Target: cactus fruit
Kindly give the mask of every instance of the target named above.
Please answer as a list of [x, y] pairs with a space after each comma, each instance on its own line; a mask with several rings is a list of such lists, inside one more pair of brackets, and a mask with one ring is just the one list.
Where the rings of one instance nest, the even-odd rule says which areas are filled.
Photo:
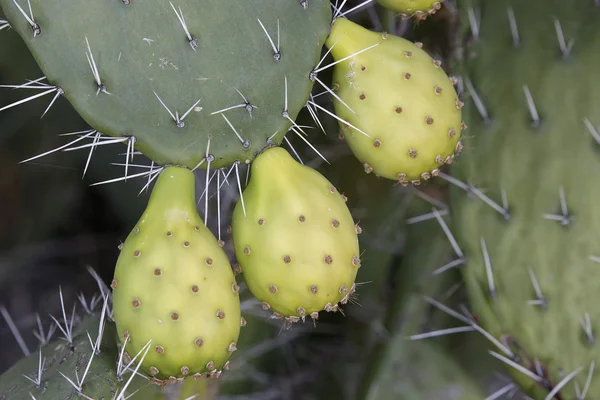
[[319, 311], [339, 311], [338, 303], [345, 304], [356, 290], [354, 282], [360, 265], [358, 239], [354, 222], [343, 197], [327, 179], [316, 171], [295, 161], [285, 149], [274, 147], [266, 150], [258, 156], [252, 165], [250, 181], [234, 211], [232, 223], [232, 231], [236, 257], [248, 287], [257, 299], [263, 303], [263, 308], [273, 310], [275, 318], [285, 318], [287, 325], [309, 316], [316, 321]]
[[136, 354], [151, 340], [151, 349], [141, 366], [144, 371], [158, 380], [179, 380], [187, 376], [219, 376], [236, 347], [240, 331], [241, 311], [237, 285], [228, 258], [209, 229], [205, 226], [196, 210], [193, 172], [181, 167], [167, 167], [160, 175], [153, 190], [146, 210], [122, 247], [112, 283], [115, 320], [120, 338], [130, 355]]
[[441, 7], [443, 0], [377, 0], [378, 3], [391, 10], [399, 12], [403, 18], [406, 18], [414, 15], [417, 20], [424, 20], [430, 15], [435, 14]]
[[0, 4], [11, 27], [18, 32], [33, 54], [51, 85], [56, 85], [56, 93], [63, 94], [92, 128], [104, 134], [122, 139], [160, 165], [182, 165], [195, 168], [208, 153], [214, 157], [212, 167], [224, 167], [236, 160], [250, 160], [271, 141], [280, 142], [298, 113], [306, 103], [313, 85], [308, 76], [318, 61], [332, 19], [329, 0], [313, 0], [305, 9], [298, 1], [280, 0], [267, 2], [224, 0], [153, 2], [123, 0], [105, 1], [80, 1], [69, 4], [67, 11], [62, 3], [39, 0], [30, 0], [31, 17], [22, 14], [29, 6], [21, 0], [0, 0]]
[[[116, 371], [120, 351], [115, 340], [116, 333], [115, 326], [111, 321], [106, 321], [98, 352], [94, 351], [90, 343], [90, 335], [95, 342], [95, 335], [99, 330], [100, 312], [94, 316], [86, 316], [73, 330], [72, 344], [61, 338], [43, 346], [40, 350], [21, 360], [0, 376], [0, 399], [13, 400], [49, 400], [83, 398], [92, 399], [114, 399], [124, 391], [125, 397], [135, 394], [131, 399], [158, 399], [159, 389], [156, 385], [149, 385], [144, 376], [132, 376], [132, 371], [123, 371], [119, 377]], [[80, 390], [76, 389], [65, 377], [77, 384], [82, 382]], [[128, 385], [129, 377], [133, 379]]]
[[[525, 369], [528, 374], [507, 365], [514, 377], [533, 399], [584, 399], [583, 390], [596, 399], [600, 391], [600, 379], [593, 371], [600, 358], [600, 349], [594, 342], [600, 315], [597, 298], [600, 273], [596, 260], [600, 250], [598, 245], [600, 186], [593, 172], [600, 168], [597, 128], [600, 124], [600, 69], [600, 15], [593, 2], [531, 0], [522, 2], [482, 0], [480, 35], [471, 37], [464, 51], [464, 78], [473, 101], [464, 109], [477, 135], [473, 144], [477, 151], [465, 153], [455, 171], [455, 177], [470, 184], [453, 189], [454, 232], [468, 261], [463, 271], [473, 309], [480, 317], [481, 325], [503, 343], [507, 349], [494, 351]], [[478, 198], [483, 196], [472, 185], [486, 188], [487, 203]]]
[[372, 32], [349, 20], [336, 19], [326, 43], [334, 59], [340, 61], [334, 69], [334, 88], [339, 99], [334, 100], [336, 114], [350, 124], [342, 123], [342, 133], [356, 157], [364, 164], [365, 171], [390, 179], [397, 180], [404, 185], [411, 183], [416, 185], [437, 175], [441, 166], [453, 161], [454, 153], [461, 151], [461, 104], [451, 80], [441, 68], [441, 62], [432, 58], [418, 45], [396, 36]]

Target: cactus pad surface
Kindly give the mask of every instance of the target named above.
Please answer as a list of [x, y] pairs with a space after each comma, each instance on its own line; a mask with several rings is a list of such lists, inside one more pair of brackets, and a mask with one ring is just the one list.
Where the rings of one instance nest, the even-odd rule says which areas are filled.
[[[51, 84], [60, 87], [71, 104], [92, 127], [103, 134], [118, 137], [135, 137], [135, 148], [160, 165], [179, 165], [195, 168], [207, 153], [214, 155], [213, 168], [226, 166], [237, 160], [250, 160], [267, 145], [267, 138], [278, 144], [292, 124], [284, 112], [293, 120], [307, 101], [313, 83], [308, 76], [317, 63], [331, 22], [330, 1], [314, 0], [305, 8], [296, 0], [263, 1], [209, 0], [200, 2], [185, 0], [154, 2], [122, 0], [101, 1], [87, 0], [71, 2], [66, 9], [64, 3], [31, 0], [34, 29], [17, 7], [30, 12], [26, 0], [1, 0], [0, 4], [10, 24], [26, 43]], [[288, 98], [285, 111], [285, 81], [286, 77]]]
[[464, 78], [472, 100], [467, 102], [466, 116], [476, 137], [467, 144], [476, 151], [466, 151], [454, 175], [460, 180], [486, 190], [485, 194], [500, 207], [495, 209], [481, 199], [480, 192], [454, 187], [455, 233], [468, 261], [463, 270], [474, 312], [480, 316], [482, 326], [504, 343], [510, 352], [493, 349], [499, 355], [512, 360], [531, 374], [526, 374], [507, 364], [507, 368], [533, 399], [582, 399], [584, 389], [592, 398], [600, 394], [600, 380], [596, 373], [600, 354], [595, 337], [600, 319], [598, 304], [600, 273], [597, 260], [600, 253], [600, 184], [592, 172], [600, 169], [600, 156], [597, 130], [600, 125], [600, 68], [600, 11], [593, 2], [532, 0], [524, 2], [485, 0], [473, 4], [481, 10], [482, 23], [478, 39], [472, 37], [465, 51]]
[[[99, 331], [100, 311], [94, 316], [86, 316], [80, 324], [74, 326], [72, 345], [62, 338], [58, 338], [20, 361], [0, 376], [0, 399], [15, 400], [29, 400], [33, 399], [46, 400], [85, 398], [98, 399], [114, 399], [120, 394], [131, 376], [132, 372], [124, 372], [120, 378], [116, 374], [119, 355], [119, 350], [117, 345], [115, 324], [107, 320], [100, 343], [100, 352], [96, 354], [92, 348], [88, 334], [94, 342]], [[143, 376], [135, 376], [125, 390], [125, 397], [131, 396], [132, 400], [158, 398], [159, 386], [151, 385]], [[77, 384], [79, 380], [84, 382], [79, 393], [66, 378]], [[24, 375], [35, 381], [39, 378], [40, 386], [23, 376]], [[38, 376], [39, 369], [43, 372]]]
[[132, 358], [150, 341], [151, 349], [141, 366], [144, 371], [155, 378], [175, 380], [191, 376], [218, 376], [235, 350], [240, 331], [241, 315], [238, 288], [228, 258], [209, 229], [205, 226], [196, 210], [194, 192], [194, 174], [185, 168], [168, 166], [158, 178], [146, 210], [122, 247], [112, 284], [115, 320], [120, 338]]

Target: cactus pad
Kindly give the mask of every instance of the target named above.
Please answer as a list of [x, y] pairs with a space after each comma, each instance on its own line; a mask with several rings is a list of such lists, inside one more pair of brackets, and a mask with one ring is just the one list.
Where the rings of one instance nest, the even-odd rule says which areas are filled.
[[336, 19], [326, 43], [335, 59], [339, 60], [357, 54], [334, 66], [334, 88], [341, 101], [334, 100], [336, 114], [363, 132], [358, 131], [348, 124], [342, 124], [342, 133], [356, 157], [364, 164], [365, 171], [406, 184], [418, 184], [436, 175], [443, 164], [452, 162], [455, 151], [460, 151], [461, 121], [461, 104], [451, 81], [441, 67], [441, 62], [432, 58], [418, 45], [396, 36], [372, 32], [348, 20]]
[[[86, 316], [73, 330], [73, 340], [71, 345], [62, 337], [55, 340], [18, 362], [0, 376], [0, 399], [13, 400], [47, 400], [85, 398], [92, 399], [114, 399], [124, 391], [125, 397], [131, 396], [131, 400], [159, 398], [160, 392], [159, 387], [148, 383], [144, 376], [134, 376], [128, 386], [127, 384], [135, 367], [130, 371], [123, 371], [121, 376], [117, 376], [116, 369], [119, 358], [119, 350], [115, 339], [116, 333], [115, 324], [107, 320], [104, 326], [102, 338], [99, 344], [100, 353], [93, 351], [90, 339], [96, 342], [101, 312], [97, 312], [95, 316]], [[66, 378], [77, 384], [83, 381], [79, 392]], [[26, 376], [34, 381], [39, 380], [40, 386], [23, 376]], [[41, 369], [41, 375], [37, 375]]]
[[423, 20], [427, 18], [427, 16], [435, 14], [441, 7], [442, 0], [377, 0], [378, 3], [387, 8], [401, 13], [403, 17], [415, 16], [416, 20]]
[[[594, 83], [600, 79], [600, 35], [598, 30], [600, 15], [593, 2], [532, 0], [524, 2], [481, 0], [482, 22], [478, 40], [466, 47], [464, 76], [471, 96], [480, 102], [469, 101], [465, 110], [470, 124], [477, 135], [472, 144], [478, 151], [464, 153], [455, 177], [486, 190], [486, 195], [507, 210], [499, 212], [478, 198], [472, 190], [469, 195], [457, 186], [454, 191], [455, 231], [468, 262], [463, 271], [474, 310], [480, 317], [482, 326], [502, 341], [512, 354], [493, 348], [499, 355], [509, 358], [530, 372], [529, 376], [508, 365], [508, 369], [535, 400], [588, 398], [581, 394], [586, 386], [588, 395], [596, 398], [600, 392], [600, 380], [594, 370], [600, 360], [600, 350], [594, 342], [600, 317], [598, 302], [600, 231], [600, 184], [591, 172], [600, 169], [598, 129], [600, 125], [600, 86]], [[513, 18], [512, 30], [506, 15], [510, 4]]]
[[353, 220], [342, 196], [328, 180], [316, 171], [297, 162], [283, 148], [275, 147], [267, 150], [257, 157], [252, 166], [250, 182], [243, 194], [244, 203], [238, 201], [233, 216], [232, 227], [236, 256], [249, 289], [263, 304], [263, 308], [272, 310], [278, 318], [286, 318], [287, 322], [294, 322], [309, 316], [317, 320], [319, 310], [335, 311], [339, 309], [338, 302], [345, 304], [355, 290], [354, 281], [360, 266], [358, 238]]
[[[34, 28], [23, 16], [17, 5], [28, 11], [27, 1], [0, 0], [0, 4], [10, 24], [27, 44], [50, 83], [61, 88], [66, 98], [92, 127], [106, 135], [121, 137], [135, 137], [135, 148], [160, 165], [180, 165], [194, 168], [208, 153], [214, 156], [213, 167], [227, 166], [236, 160], [252, 160], [255, 154], [265, 147], [269, 138], [277, 144], [282, 139], [292, 122], [283, 113], [293, 119], [305, 104], [313, 84], [308, 76], [318, 61], [331, 21], [330, 1], [314, 0], [305, 9], [298, 1], [280, 0], [267, 2], [252, 0], [208, 0], [200, 2], [185, 0], [154, 2], [119, 0], [101, 1], [85, 0], [69, 3], [67, 8], [60, 2], [31, 0]], [[284, 110], [285, 78], [287, 78], [288, 109]]]
[[144, 371], [157, 379], [180, 378], [187, 376], [218, 375], [236, 348], [241, 320], [238, 289], [228, 258], [197, 213], [194, 198], [194, 174], [185, 168], [168, 166], [158, 178], [146, 210], [122, 247], [112, 284], [115, 320], [120, 338], [131, 356], [135, 355], [151, 340], [151, 349], [141, 366]]

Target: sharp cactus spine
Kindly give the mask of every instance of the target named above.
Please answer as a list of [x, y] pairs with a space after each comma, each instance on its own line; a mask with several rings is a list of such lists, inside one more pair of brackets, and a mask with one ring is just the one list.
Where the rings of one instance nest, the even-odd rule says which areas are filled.
[[432, 58], [418, 45], [392, 35], [374, 33], [346, 19], [338, 19], [333, 23], [332, 32], [326, 43], [335, 59], [339, 62], [334, 69], [334, 86], [338, 96], [335, 102], [336, 113], [361, 131], [347, 124], [341, 123], [341, 131], [356, 157], [363, 163], [366, 172], [398, 181], [404, 185], [411, 183], [416, 185], [437, 175], [441, 166], [453, 162], [455, 152], [461, 151], [461, 111], [462, 103], [458, 98], [450, 79], [441, 68], [441, 62]]
[[[279, 0], [273, 3], [212, 0], [199, 3], [186, 0], [156, 4], [133, 2], [126, 5], [120, 1], [97, 2], [87, 1], [70, 4], [68, 11], [57, 3], [31, 0], [32, 17], [23, 13], [18, 1], [4, 0], [0, 3], [13, 29], [20, 34], [58, 94], [66, 97], [88, 123], [104, 135], [135, 138], [135, 148], [160, 165], [173, 164], [196, 168], [205, 157], [209, 134], [213, 137], [210, 147], [214, 168], [230, 165], [236, 160], [252, 160], [254, 155], [269, 144], [280, 142], [294, 119], [307, 100], [313, 84], [308, 75], [319, 58], [331, 19], [329, 1], [315, 0], [305, 9], [295, 1]], [[287, 79], [289, 98], [284, 100], [284, 83]], [[223, 21], [238, 21], [224, 25]]]
[[358, 241], [355, 224], [342, 196], [328, 180], [316, 171], [297, 162], [282, 148], [274, 147], [262, 152], [252, 165], [252, 175], [248, 186], [244, 192], [244, 207], [240, 201], [234, 212], [232, 224], [233, 237], [237, 259], [249, 289], [263, 304], [263, 308], [273, 310], [275, 318], [286, 318], [287, 325], [310, 316], [316, 320], [320, 311], [339, 311], [339, 304], [346, 304], [355, 291], [355, 279], [360, 265]]
[[143, 371], [159, 380], [169, 379], [177, 381], [188, 376], [218, 376], [235, 349], [240, 330], [240, 303], [237, 284], [227, 257], [196, 211], [194, 196], [194, 174], [182, 167], [168, 167], [159, 175], [146, 210], [122, 247], [112, 284], [115, 319], [120, 339], [130, 354], [135, 354], [149, 343], [151, 350], [142, 365]]

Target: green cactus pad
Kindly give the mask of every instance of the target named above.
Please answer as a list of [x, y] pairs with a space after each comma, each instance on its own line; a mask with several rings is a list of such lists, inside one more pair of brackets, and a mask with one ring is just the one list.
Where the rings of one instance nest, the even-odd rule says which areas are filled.
[[203, 375], [218, 376], [235, 349], [240, 332], [241, 316], [238, 288], [228, 258], [214, 236], [204, 224], [197, 212], [194, 199], [194, 174], [185, 168], [168, 166], [158, 178], [146, 210], [122, 247], [112, 284], [115, 319], [120, 340], [127, 343], [127, 350], [131, 356], [135, 355], [151, 340], [151, 349], [141, 366], [144, 371], [157, 379], [177, 379], [189, 376], [201, 377]]
[[444, 0], [377, 0], [378, 3], [391, 10], [399, 12], [405, 17], [413, 16], [414, 15], [417, 20], [423, 20], [427, 18], [427, 16], [435, 14], [441, 7], [441, 5]]
[[[94, 316], [88, 316], [74, 328], [72, 345], [62, 338], [57, 339], [41, 348], [42, 362], [42, 373], [39, 387], [22, 375], [24, 375], [36, 381], [40, 363], [40, 351], [35, 352], [20, 361], [0, 376], [0, 399], [15, 400], [50, 400], [84, 398], [82, 394], [92, 399], [114, 399], [120, 393], [131, 376], [131, 372], [125, 372], [120, 379], [116, 373], [119, 356], [119, 350], [117, 345], [115, 324], [107, 320], [102, 337], [99, 354], [95, 354], [89, 341], [88, 333], [95, 342], [99, 329], [100, 311]], [[135, 376], [126, 388], [125, 397], [132, 395], [131, 400], [159, 398], [159, 387], [151, 384], [143, 376]], [[83, 380], [81, 395], [67, 380], [65, 376], [77, 384], [77, 377]], [[89, 371], [85, 373], [89, 363]], [[90, 358], [94, 353], [91, 363]]]
[[[594, 361], [598, 372], [600, 353], [596, 338], [600, 315], [598, 304], [600, 269], [594, 257], [600, 255], [600, 183], [594, 174], [600, 167], [600, 146], [594, 136], [600, 125], [600, 30], [600, 11], [593, 2], [532, 0], [520, 2], [481, 0], [482, 22], [478, 40], [465, 47], [464, 78], [472, 97], [477, 95], [488, 113], [478, 111], [475, 102], [467, 101], [466, 118], [477, 136], [468, 144], [477, 150], [465, 153], [454, 176], [485, 190], [487, 196], [503, 207], [503, 189], [510, 220], [474, 195], [457, 187], [454, 191], [455, 233], [468, 261], [463, 270], [474, 311], [480, 316], [482, 326], [511, 348], [517, 363], [542, 377], [537, 381], [507, 365], [514, 377], [532, 398], [543, 400], [569, 373], [578, 372], [552, 399], [576, 400], [576, 385], [582, 392], [590, 375], [588, 397], [597, 397], [600, 392], [600, 379], [597, 372], [589, 375]], [[514, 24], [512, 30], [506, 13], [509, 6], [513, 7]], [[561, 31], [566, 45], [562, 48], [557, 31]], [[494, 351], [505, 357], [510, 356], [494, 347]], [[484, 248], [490, 257], [486, 268]]]
[[[53, 1], [31, 0], [31, 8], [39, 34], [34, 37], [32, 27], [12, 0], [0, 0], [0, 4], [11, 25], [27, 44], [50, 83], [64, 89], [64, 95], [85, 120], [96, 130], [110, 136], [136, 138], [135, 147], [158, 164], [194, 167], [205, 157], [210, 136], [210, 154], [214, 155], [213, 168], [226, 166], [237, 160], [250, 160], [267, 145], [267, 138], [279, 144], [292, 122], [283, 116], [285, 105], [285, 78], [287, 82], [289, 118], [294, 119], [307, 100], [313, 83], [308, 77], [318, 61], [331, 21], [330, 3], [326, 0], [312, 0], [307, 8], [292, 0], [261, 1], [211, 0], [197, 1], [179, 0], [156, 2], [120, 0], [97, 1], [85, 0], [65, 4]], [[90, 50], [99, 75], [101, 92], [86, 56]], [[190, 109], [182, 123], [178, 125], [158, 99], [179, 119]], [[278, 52], [274, 50], [261, 24], [269, 34], [274, 46], [278, 46], [278, 23], [280, 35]], [[28, 10], [27, 1], [17, 0], [23, 10]], [[188, 37], [180, 20], [182, 16], [192, 41]], [[234, 106], [240, 106], [218, 114], [213, 113]], [[228, 120], [241, 138], [237, 137]]]
[[[458, 99], [451, 81], [441, 67], [441, 62], [433, 59], [418, 45], [396, 36], [372, 32], [353, 22], [343, 19], [336, 19], [326, 43], [334, 59], [341, 60], [356, 54], [335, 66], [334, 75], [334, 87], [337, 94], [347, 105], [342, 104], [338, 99], [334, 101], [336, 114], [349, 124], [342, 124], [342, 133], [356, 157], [363, 163], [366, 171], [390, 179], [397, 180], [405, 185], [409, 183], [418, 184], [436, 175], [443, 164], [452, 162], [455, 151], [460, 151], [461, 111], [462, 104]], [[357, 131], [350, 124], [361, 130]]]
[[263, 308], [273, 310], [278, 318], [285, 318], [290, 323], [309, 316], [316, 320], [319, 310], [337, 311], [339, 302], [345, 304], [355, 290], [354, 281], [360, 266], [358, 238], [353, 220], [342, 196], [328, 180], [316, 171], [297, 162], [283, 148], [275, 147], [267, 150], [257, 157], [252, 166], [250, 182], [243, 194], [244, 203], [238, 202], [233, 214], [232, 231], [236, 256], [249, 289], [263, 304]]

